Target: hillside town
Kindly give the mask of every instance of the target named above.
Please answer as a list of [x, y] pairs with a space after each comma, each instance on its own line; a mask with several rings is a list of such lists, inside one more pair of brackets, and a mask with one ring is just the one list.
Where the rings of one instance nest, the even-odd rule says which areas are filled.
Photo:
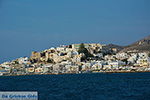
[[116, 48], [108, 48], [104, 45], [97, 43], [90, 44], [86, 44], [80, 43], [82, 44], [63, 45], [59, 47], [55, 47], [38, 52], [34, 51], [32, 52], [30, 57], [22, 57], [15, 60], [9, 62], [5, 62], [1, 64], [0, 65], [0, 76], [7, 75], [5, 76], [14, 75], [24, 75], [43, 74], [59, 74], [80, 73], [96, 73], [101, 72], [99, 73], [116, 72], [149, 72], [150, 70], [150, 57], [149, 52], [139, 52], [135, 50], [125, 52], [121, 52]]

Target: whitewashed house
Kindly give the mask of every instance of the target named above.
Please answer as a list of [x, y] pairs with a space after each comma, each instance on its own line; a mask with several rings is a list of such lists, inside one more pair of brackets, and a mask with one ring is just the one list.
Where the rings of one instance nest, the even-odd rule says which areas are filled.
[[145, 66], [146, 67], [150, 66], [149, 65], [149, 58], [147, 54], [148, 53], [138, 53], [138, 58], [135, 65], [137, 65], [143, 67]]
[[29, 62], [29, 61], [28, 57], [20, 57], [22, 58], [18, 58], [18, 63], [21, 64], [28, 64]]
[[135, 64], [138, 57], [138, 54], [134, 53], [132, 54], [131, 55], [128, 59], [127, 62], [128, 60], [128, 64]]
[[112, 69], [117, 69], [122, 66], [126, 64], [125, 62], [121, 61], [112, 61], [107, 63], [109, 64], [107, 65], [110, 65]]

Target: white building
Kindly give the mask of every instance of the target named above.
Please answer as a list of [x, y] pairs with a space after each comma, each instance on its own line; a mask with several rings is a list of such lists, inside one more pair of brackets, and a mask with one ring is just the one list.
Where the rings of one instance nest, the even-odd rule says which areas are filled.
[[110, 67], [116, 69], [117, 69], [122, 66], [125, 65], [125, 62], [119, 61], [110, 61], [112, 62], [108, 62], [108, 65], [112, 66]]
[[138, 58], [135, 65], [137, 65], [142, 67], [146, 66], [144, 67], [148, 67], [149, 65], [149, 61], [150, 63], [148, 55], [146, 54], [148, 53], [138, 53]]
[[128, 61], [127, 59], [128, 63], [132, 64], [136, 63], [137, 57], [138, 59], [138, 54], [134, 53], [132, 54], [131, 55], [128, 59]]
[[129, 58], [129, 55], [128, 54], [123, 52], [124, 53], [118, 53], [116, 54], [116, 58], [120, 59], [124, 59]]
[[75, 65], [65, 65], [65, 67], [68, 73], [69, 72], [78, 72], [79, 70], [79, 66]]
[[28, 57], [20, 57], [22, 58], [18, 58], [18, 63], [21, 64], [28, 64], [29, 62]]

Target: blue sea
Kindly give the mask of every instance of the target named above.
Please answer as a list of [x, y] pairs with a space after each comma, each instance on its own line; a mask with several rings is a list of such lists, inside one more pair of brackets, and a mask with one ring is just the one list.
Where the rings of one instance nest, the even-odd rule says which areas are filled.
[[39, 96], [39, 100], [150, 100], [150, 73], [97, 73], [93, 74], [76, 74], [56, 75], [41, 75], [21, 76], [0, 76], [0, 91], [38, 91]]

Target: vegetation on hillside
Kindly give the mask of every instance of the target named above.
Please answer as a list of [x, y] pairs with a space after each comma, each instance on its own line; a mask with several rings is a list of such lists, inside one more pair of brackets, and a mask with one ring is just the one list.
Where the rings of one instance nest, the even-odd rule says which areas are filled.
[[85, 48], [84, 43], [81, 43], [78, 51], [80, 53], [84, 53], [85, 54], [85, 58], [92, 57], [94, 56]]

